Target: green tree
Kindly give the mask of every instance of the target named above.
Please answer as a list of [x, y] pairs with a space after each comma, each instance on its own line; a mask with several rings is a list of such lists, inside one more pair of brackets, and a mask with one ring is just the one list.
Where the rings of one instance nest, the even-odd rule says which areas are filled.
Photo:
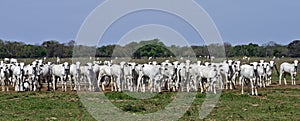
[[289, 42], [287, 49], [288, 47], [289, 52], [289, 56], [294, 57], [300, 57], [300, 40], [296, 40], [292, 41], [290, 44]]

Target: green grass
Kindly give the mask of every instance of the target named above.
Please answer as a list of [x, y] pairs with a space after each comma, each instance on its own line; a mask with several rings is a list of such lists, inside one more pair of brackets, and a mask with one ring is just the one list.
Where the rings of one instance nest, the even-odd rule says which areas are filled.
[[[208, 120], [300, 120], [300, 88], [294, 87], [270, 87], [266, 89], [259, 89], [260, 96], [256, 96], [240, 95], [240, 90], [224, 91], [218, 103], [211, 113], [205, 118]], [[13, 92], [9, 93], [0, 93], [0, 120], [94, 120], [92, 116], [87, 111], [81, 102], [79, 96], [74, 92], [70, 93], [56, 92], [32, 92], [18, 93]], [[159, 94], [149, 99], [144, 99], [144, 100], [132, 98], [124, 93], [105, 93], [106, 97], [116, 106], [125, 111], [133, 113], [145, 114], [158, 111], [162, 109], [173, 100], [176, 93], [167, 93]], [[205, 98], [205, 94], [197, 94], [193, 104], [180, 120], [199, 120], [199, 110]]]

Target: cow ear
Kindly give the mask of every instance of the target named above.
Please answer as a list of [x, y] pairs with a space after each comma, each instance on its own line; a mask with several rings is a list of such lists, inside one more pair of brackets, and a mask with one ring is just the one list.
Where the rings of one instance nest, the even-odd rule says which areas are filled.
[[128, 64], [128, 66], [132, 66], [132, 64]]
[[252, 64], [250, 64], [250, 66], [255, 66]]
[[145, 67], [145, 65], [142, 65], [142, 67]]

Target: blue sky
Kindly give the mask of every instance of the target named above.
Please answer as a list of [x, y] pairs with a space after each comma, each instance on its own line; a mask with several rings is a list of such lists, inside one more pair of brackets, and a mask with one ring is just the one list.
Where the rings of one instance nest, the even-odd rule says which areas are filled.
[[[300, 17], [299, 10], [297, 9], [300, 4], [300, 0], [291, 0], [287, 1], [279, 0], [251, 0], [246, 1], [238, 0], [196, 0], [197, 3], [204, 8], [214, 21], [224, 41], [234, 44], [232, 45], [254, 43], [263, 44], [269, 41], [274, 41], [280, 44], [287, 44], [295, 39], [300, 39], [300, 22], [299, 24]], [[85, 19], [103, 0], [21, 0], [0, 0], [0, 38], [4, 40], [22, 41], [26, 43], [35, 44], [39, 44], [43, 41], [48, 40], [56, 40], [62, 42], [67, 42], [75, 39], [80, 28]], [[102, 44], [112, 44], [118, 42], [120, 37], [125, 33], [121, 31], [119, 33], [112, 28], [110, 33], [103, 37], [106, 41], [102, 41]], [[160, 17], [169, 17], [166, 15], [161, 14], [161, 15], [149, 12], [147, 17], [142, 17], [142, 15], [132, 15], [127, 21], [131, 21], [131, 23], [144, 23], [140, 21], [149, 21], [149, 18]], [[191, 35], [187, 39], [189, 43], [194, 45], [203, 43], [196, 41], [199, 37], [193, 36], [192, 31], [185, 31]], [[178, 36], [166, 37], [158, 35], [153, 35], [153, 38], [169, 39], [173, 39]], [[149, 34], [148, 36], [136, 36], [136, 40], [150, 38]], [[166, 35], [171, 34], [164, 30], [163, 29], [161, 35]], [[120, 26], [124, 31], [129, 28], [124, 28], [121, 23]], [[155, 23], [158, 24], [164, 23], [163, 20]], [[174, 26], [180, 26], [171, 22], [167, 24], [174, 24]], [[126, 38], [135, 39], [133, 37], [128, 37]], [[126, 17], [124, 21], [126, 22]]]

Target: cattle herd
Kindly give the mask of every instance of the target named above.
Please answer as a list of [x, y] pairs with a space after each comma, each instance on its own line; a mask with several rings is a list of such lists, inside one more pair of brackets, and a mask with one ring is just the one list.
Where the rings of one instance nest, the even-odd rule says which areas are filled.
[[26, 66], [23, 62], [18, 63], [16, 59], [5, 59], [1, 61], [0, 70], [0, 78], [2, 89], [2, 91], [8, 91], [12, 86], [14, 91], [41, 91], [43, 84], [47, 84], [47, 89], [55, 91], [58, 90], [58, 85], [59, 83], [62, 91], [67, 91], [67, 89], [79, 91], [109, 91], [149, 92], [158, 93], [164, 91], [176, 91], [183, 92], [197, 91], [211, 93], [215, 93], [221, 89], [234, 89], [236, 85], [241, 85], [242, 89], [241, 93], [243, 94], [244, 85], [248, 85], [248, 94], [254, 95], [258, 95], [257, 88], [261, 87], [263, 88], [271, 85], [273, 71], [278, 73], [279, 77], [279, 84], [281, 84], [282, 76], [284, 79], [284, 84], [287, 84], [285, 78], [287, 73], [291, 75], [292, 85], [296, 85], [295, 80], [298, 62], [296, 59], [292, 64], [284, 62], [280, 66], [279, 72], [274, 61], [266, 62], [262, 60], [245, 64], [240, 61], [226, 60], [220, 63], [204, 62], [199, 61], [193, 62], [189, 60], [171, 62], [167, 60], [161, 63], [158, 63], [154, 61], [143, 64], [139, 64], [134, 62], [126, 62], [114, 63], [111, 61], [94, 61], [86, 63], [76, 62], [72, 64], [66, 62], [53, 64], [53, 63], [42, 60], [36, 60]]

